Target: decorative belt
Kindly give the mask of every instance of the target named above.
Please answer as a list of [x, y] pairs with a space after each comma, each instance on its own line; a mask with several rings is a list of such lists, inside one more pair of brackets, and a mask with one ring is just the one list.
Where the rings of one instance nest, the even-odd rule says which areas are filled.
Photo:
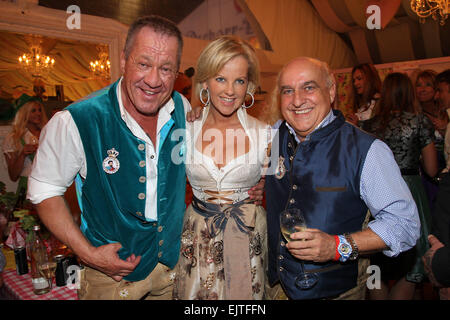
[[228, 204], [222, 205], [204, 202], [194, 196], [192, 202], [192, 206], [195, 211], [204, 217], [209, 233], [212, 238], [223, 231], [223, 254], [225, 281], [225, 298], [228, 300], [249, 300], [253, 299], [252, 290], [252, 278], [249, 251], [250, 242], [249, 237], [250, 230], [255, 227], [256, 213], [256, 205], [247, 199], [234, 204]]

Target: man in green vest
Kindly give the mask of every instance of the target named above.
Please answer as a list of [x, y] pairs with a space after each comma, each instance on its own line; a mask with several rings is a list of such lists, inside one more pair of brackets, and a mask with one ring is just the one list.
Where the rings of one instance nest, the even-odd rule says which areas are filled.
[[[183, 217], [185, 208], [185, 188], [186, 182], [184, 162], [173, 157], [183, 157], [182, 141], [172, 138], [180, 136], [179, 131], [185, 129], [185, 113], [191, 109], [188, 100], [173, 89], [180, 62], [183, 43], [182, 35], [174, 23], [158, 16], [149, 16], [138, 19], [130, 27], [121, 59], [122, 77], [110, 86], [92, 94], [86, 98], [71, 105], [65, 110], [56, 114], [42, 132], [40, 145], [29, 181], [28, 198], [35, 204], [42, 221], [52, 233], [72, 250], [84, 264], [78, 294], [80, 299], [170, 299], [172, 293], [173, 269], [178, 260]], [[82, 183], [80, 204], [82, 208], [81, 227], [76, 224], [62, 196], [77, 176]], [[262, 197], [262, 187], [254, 199]]]

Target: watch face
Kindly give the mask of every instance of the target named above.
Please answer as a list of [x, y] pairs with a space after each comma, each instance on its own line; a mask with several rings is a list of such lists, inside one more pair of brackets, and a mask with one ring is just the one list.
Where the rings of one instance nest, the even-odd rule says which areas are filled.
[[342, 255], [347, 255], [351, 253], [352, 251], [352, 249], [350, 245], [345, 243], [341, 243], [339, 246], [338, 250], [341, 254]]

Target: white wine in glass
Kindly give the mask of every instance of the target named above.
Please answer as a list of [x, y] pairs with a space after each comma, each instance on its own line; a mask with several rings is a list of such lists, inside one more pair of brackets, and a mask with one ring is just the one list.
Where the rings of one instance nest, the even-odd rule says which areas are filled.
[[56, 262], [52, 261], [47, 261], [40, 263], [38, 267], [41, 275], [48, 280], [50, 289], [52, 289], [53, 276], [54, 277], [55, 276], [56, 266], [57, 266]]
[[291, 239], [290, 236], [292, 233], [304, 231], [307, 229], [306, 225], [296, 226], [293, 227], [295, 228], [288, 228], [284, 225], [281, 225], [281, 231], [283, 235], [287, 242], [298, 240], [305, 240], [303, 239]]
[[[304, 231], [307, 227], [305, 219], [300, 209], [296, 208], [290, 208], [280, 213], [280, 229], [283, 236], [287, 242], [295, 241], [301, 239], [291, 239], [290, 235], [295, 232]], [[302, 260], [300, 260], [301, 267], [302, 271], [298, 275], [295, 281], [295, 285], [301, 289], [308, 289], [313, 287], [318, 281], [318, 277], [316, 273], [310, 272], [305, 271], [304, 264]]]
[[56, 262], [46, 262], [42, 264], [39, 267], [40, 274], [47, 279], [54, 277], [56, 268]]

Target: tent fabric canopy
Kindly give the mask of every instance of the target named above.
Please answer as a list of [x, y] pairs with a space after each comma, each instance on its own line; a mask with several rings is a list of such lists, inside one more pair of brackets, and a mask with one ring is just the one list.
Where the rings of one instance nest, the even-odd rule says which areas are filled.
[[352, 66], [356, 61], [355, 56], [351, 50], [341, 38], [332, 30], [328, 28], [308, 1], [287, 0], [281, 1], [265, 1], [263, 6], [259, 0], [245, 0], [248, 6], [258, 21], [270, 42], [273, 52], [265, 52], [267, 56], [273, 64], [282, 65], [294, 58], [300, 56], [310, 56], [328, 62], [331, 68], [342, 68]]
[[[42, 78], [46, 90], [45, 95], [50, 96], [55, 96], [55, 85], [64, 85], [64, 94], [67, 100], [74, 101], [92, 92], [101, 88], [109, 82], [107, 81], [89, 79], [90, 75], [88, 67], [91, 60], [97, 59], [97, 53], [95, 44], [69, 42], [59, 39], [51, 50], [45, 54], [52, 56], [56, 60], [53, 71], [46, 78]], [[18, 57], [30, 51], [24, 35], [14, 33], [0, 32], [0, 88], [3, 92], [12, 96], [25, 92], [32, 93], [34, 78], [21, 69], [18, 63]]]
[[[437, 22], [430, 19], [424, 24], [419, 24], [418, 19], [409, 7], [409, 0], [235, 0], [234, 5], [244, 7], [248, 20], [260, 39], [262, 32], [269, 45], [257, 50], [261, 65], [263, 91], [271, 91], [276, 74], [282, 66], [295, 57], [307, 56], [328, 62], [332, 69], [349, 68], [359, 63], [368, 62], [376, 64], [434, 58], [450, 55], [450, 22], [441, 28]], [[89, 79], [88, 62], [98, 57], [94, 42], [90, 43], [71, 40], [58, 40], [55, 45], [47, 54], [52, 55], [56, 61], [54, 70], [51, 75], [43, 80], [46, 85], [46, 95], [55, 96], [55, 85], [63, 85], [66, 99], [74, 101], [104, 86], [108, 82]], [[1, 97], [12, 94], [17, 85], [32, 90], [32, 78], [18, 68], [17, 58], [29, 49], [26, 41], [19, 35], [4, 32], [0, 34], [0, 85]], [[17, 3], [5, 3], [4, 7], [19, 7], [26, 3], [22, 11], [27, 13], [12, 23], [27, 28], [29, 24], [34, 24], [36, 30], [40, 28], [35, 21], [40, 16], [47, 17], [52, 28], [68, 16], [61, 10], [69, 1], [59, 1], [53, 0], [40, 1], [25, 0]], [[89, 35], [94, 34], [92, 26], [96, 25], [100, 29], [113, 25], [121, 17], [108, 15], [119, 13], [114, 10], [104, 10], [103, 14], [107, 19], [87, 15], [85, 9], [89, 12], [89, 0], [79, 0], [78, 4], [82, 9], [84, 27], [77, 32]], [[195, 65], [198, 56], [208, 41], [185, 37], [185, 43], [181, 64], [181, 70]], [[113, 81], [120, 75], [119, 57], [123, 39], [126, 35], [126, 25], [118, 29], [120, 34], [119, 41], [111, 40], [108, 44], [114, 43], [114, 48], [111, 52]], [[379, 5], [382, 11], [381, 30], [368, 30], [366, 24], [367, 19], [366, 8], [372, 4]], [[164, 2], [164, 6], [155, 4], [160, 0], [147, 0], [145, 8], [155, 14], [164, 15], [167, 6], [176, 6], [180, 0], [169, 0]], [[126, 10], [128, 5], [135, 8], [136, 0], [120, 1], [121, 12], [128, 14], [126, 18], [132, 22], [132, 14], [138, 15], [143, 13], [139, 10]], [[11, 16], [0, 14], [0, 24], [7, 26], [11, 23]], [[178, 22], [189, 15], [188, 7], [183, 5], [183, 11], [178, 18]], [[110, 9], [111, 3], [104, 0], [99, 0], [96, 10], [106, 5]], [[190, 12], [201, 7], [204, 2], [196, 1]], [[224, 21], [226, 17], [212, 17]], [[14, 31], [28, 33], [19, 28]], [[213, 0], [217, 2], [231, 0]]]
[[[352, 47], [357, 59], [357, 63], [368, 63], [379, 64], [424, 59], [437, 58], [450, 55], [450, 25], [448, 21], [444, 26], [440, 26], [438, 21], [429, 18], [423, 23], [419, 23], [418, 17], [411, 9], [410, 4], [411, 0], [310, 0], [312, 4], [325, 24], [332, 30], [341, 36]], [[376, 11], [366, 9], [374, 5], [378, 8], [380, 29], [370, 29], [366, 23], [376, 16]]]

